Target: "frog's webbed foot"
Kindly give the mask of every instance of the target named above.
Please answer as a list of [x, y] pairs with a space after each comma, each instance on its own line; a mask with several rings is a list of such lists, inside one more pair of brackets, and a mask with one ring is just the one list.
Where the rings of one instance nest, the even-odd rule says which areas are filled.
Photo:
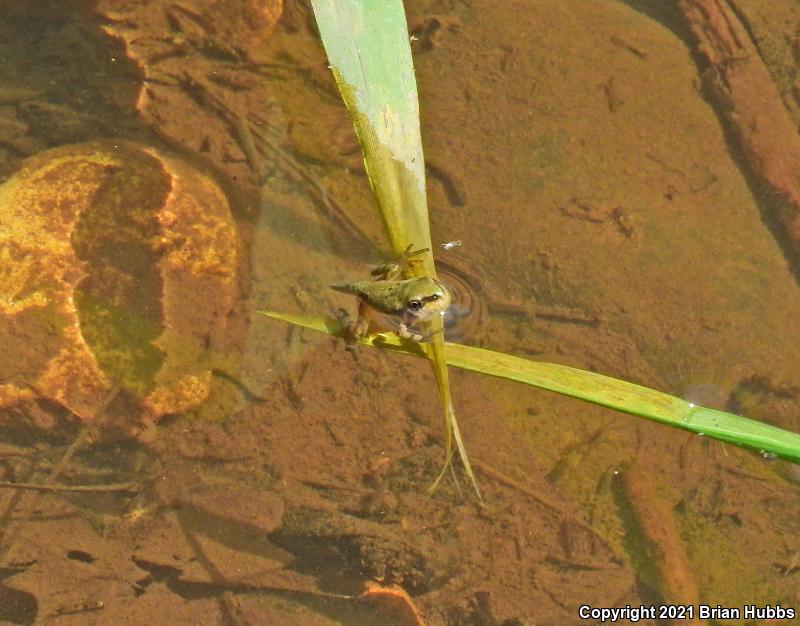
[[388, 280], [397, 276], [401, 273], [402, 269], [400, 264], [396, 262], [388, 262], [377, 266], [371, 270], [371, 275], [377, 280]]
[[336, 311], [336, 316], [342, 327], [346, 350], [351, 353], [354, 359], [358, 361], [358, 340], [356, 334], [356, 329], [357, 323], [349, 313], [344, 309], [341, 308]]
[[344, 309], [340, 309], [336, 312], [336, 316], [342, 326], [346, 349], [353, 357], [357, 362], [358, 358], [358, 341], [365, 336], [368, 329], [368, 322], [360, 316], [356, 320]]
[[378, 266], [372, 270], [371, 275], [376, 277], [377, 280], [392, 280], [400, 276], [404, 270], [421, 262], [421, 259], [415, 258], [431, 250], [428, 248], [424, 248], [413, 251], [413, 244], [410, 244], [402, 254], [398, 260], [388, 262]]

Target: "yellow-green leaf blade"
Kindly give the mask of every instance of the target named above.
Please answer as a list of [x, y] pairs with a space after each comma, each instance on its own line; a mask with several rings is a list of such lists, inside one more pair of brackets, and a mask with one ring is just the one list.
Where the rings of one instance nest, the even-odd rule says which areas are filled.
[[[460, 344], [446, 343], [447, 363], [455, 367], [523, 383], [718, 439], [754, 449], [800, 463], [800, 435], [744, 417], [696, 405], [673, 396], [635, 384], [595, 373], [559, 365], [532, 361], [515, 356]], [[364, 338], [362, 344], [414, 356], [426, 356], [431, 348], [427, 345], [401, 339], [392, 333]], [[340, 337], [343, 331], [337, 321], [314, 316], [305, 316], [262, 311], [264, 315]]]
[[[362, 147], [367, 172], [374, 191], [395, 253], [399, 255], [410, 245], [416, 248], [431, 248], [425, 185], [425, 169], [420, 132], [418, 99], [406, 21], [402, 3], [398, 0], [311, 0], [322, 39], [333, 71]], [[426, 269], [432, 274], [432, 261], [426, 256]]]
[[[420, 130], [418, 97], [404, 9], [401, 0], [311, 0], [322, 40], [343, 99], [350, 113], [362, 150], [367, 171], [394, 253], [399, 256], [409, 248], [430, 250], [419, 257], [421, 264], [408, 268], [412, 274], [435, 276], [425, 188], [425, 168]], [[445, 418], [445, 455], [449, 465], [454, 440], [467, 474], [480, 498], [479, 492], [458, 428], [450, 393], [441, 317], [426, 323], [427, 332], [431, 334], [433, 349], [427, 353], [434, 371]]]

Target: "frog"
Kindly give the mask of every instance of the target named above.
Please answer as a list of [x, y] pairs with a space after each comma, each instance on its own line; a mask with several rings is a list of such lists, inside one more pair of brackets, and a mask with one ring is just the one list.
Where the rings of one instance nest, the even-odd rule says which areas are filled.
[[436, 278], [431, 276], [422, 276], [403, 278], [408, 269], [419, 262], [418, 256], [430, 250], [423, 249], [411, 252], [411, 245], [402, 256], [399, 262], [390, 262], [377, 267], [371, 273], [376, 279], [335, 283], [330, 285], [334, 290], [356, 296], [359, 300], [358, 318], [354, 323], [345, 312], [340, 312], [340, 316], [350, 336], [348, 343], [352, 345], [369, 332], [371, 314], [377, 313], [385, 319], [401, 338], [419, 342], [426, 338], [422, 335], [413, 331], [409, 328], [417, 323], [429, 321], [439, 315], [444, 315], [451, 302], [451, 295], [444, 285]]

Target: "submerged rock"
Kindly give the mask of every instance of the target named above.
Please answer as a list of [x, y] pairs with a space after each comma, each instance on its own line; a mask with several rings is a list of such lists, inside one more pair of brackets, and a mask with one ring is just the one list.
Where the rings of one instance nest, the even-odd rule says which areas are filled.
[[0, 371], [0, 408], [32, 400], [50, 400], [84, 421], [90, 420], [117, 388], [119, 392], [113, 410], [150, 421], [197, 406], [208, 396], [211, 380], [211, 350], [219, 344], [236, 294], [237, 237], [226, 196], [212, 179], [177, 158], [150, 147], [128, 143], [92, 142], [49, 150], [26, 161], [21, 169], [0, 186]]

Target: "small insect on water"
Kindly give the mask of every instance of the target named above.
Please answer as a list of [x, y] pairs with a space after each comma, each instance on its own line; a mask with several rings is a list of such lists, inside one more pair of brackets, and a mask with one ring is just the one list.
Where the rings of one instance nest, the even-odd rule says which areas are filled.
[[437, 279], [427, 276], [402, 279], [403, 274], [410, 266], [422, 261], [417, 257], [430, 251], [427, 248], [411, 252], [413, 246], [409, 246], [398, 262], [390, 262], [377, 267], [372, 273], [374, 280], [357, 281], [332, 284], [331, 287], [335, 290], [357, 296], [359, 300], [358, 320], [354, 323], [344, 312], [341, 317], [351, 335], [347, 348], [352, 350], [354, 344], [368, 333], [371, 326], [381, 326], [381, 322], [397, 332], [403, 338], [421, 342], [425, 337], [412, 331], [408, 328], [416, 323], [428, 321], [438, 315], [444, 315], [451, 301], [450, 293]]

